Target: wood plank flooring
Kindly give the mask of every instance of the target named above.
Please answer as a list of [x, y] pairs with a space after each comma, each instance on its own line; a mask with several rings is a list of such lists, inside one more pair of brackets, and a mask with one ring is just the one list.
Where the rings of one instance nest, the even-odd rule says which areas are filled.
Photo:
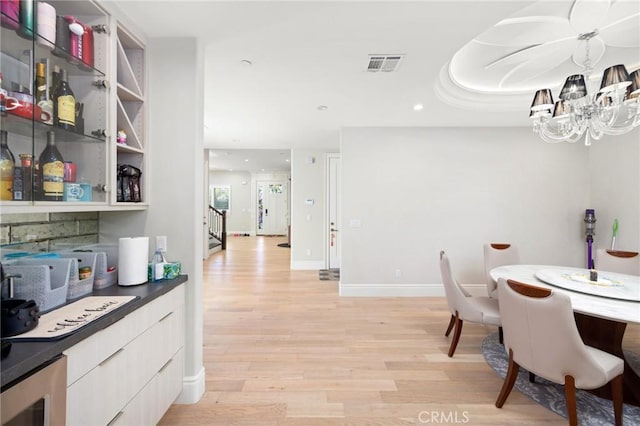
[[[289, 271], [290, 248], [277, 247], [287, 238], [273, 237], [236, 237], [228, 239], [228, 250], [213, 254], [204, 264], [204, 361], [206, 372], [206, 392], [199, 403], [191, 405], [173, 405], [161, 421], [160, 425], [305, 425], [415, 425], [426, 424], [521, 425], [567, 425], [566, 420], [533, 402], [514, 389], [503, 409], [493, 406], [503, 381], [485, 362], [480, 350], [481, 341], [495, 328], [466, 323], [455, 356], [447, 358], [449, 339], [443, 336], [450, 317], [445, 298], [341, 298], [337, 296], [337, 281], [319, 281], [317, 271]], [[640, 351], [640, 327], [630, 325], [625, 336], [625, 348]]]

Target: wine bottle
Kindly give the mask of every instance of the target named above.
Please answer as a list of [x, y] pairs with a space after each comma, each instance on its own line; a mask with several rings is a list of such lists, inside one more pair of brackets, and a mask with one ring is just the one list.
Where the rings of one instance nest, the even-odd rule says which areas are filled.
[[75, 97], [67, 81], [67, 71], [64, 69], [60, 69], [60, 79], [58, 84], [54, 91], [54, 95], [53, 99], [54, 105], [54, 121], [57, 126], [66, 130], [75, 130], [75, 108], [76, 104]]
[[0, 200], [12, 200], [13, 196], [12, 192], [13, 186], [13, 178], [15, 163], [15, 159], [8, 146], [7, 138], [8, 134], [6, 130], [0, 130]]
[[54, 91], [59, 83], [60, 79], [60, 67], [57, 65], [53, 65], [53, 69], [51, 72], [51, 86], [49, 86], [49, 95], [51, 100], [55, 99], [54, 98]]
[[55, 131], [47, 131], [47, 144], [39, 158], [39, 162], [42, 182], [41, 186], [42, 196], [42, 200], [47, 201], [62, 201], [64, 188], [64, 161], [62, 156], [55, 145]]

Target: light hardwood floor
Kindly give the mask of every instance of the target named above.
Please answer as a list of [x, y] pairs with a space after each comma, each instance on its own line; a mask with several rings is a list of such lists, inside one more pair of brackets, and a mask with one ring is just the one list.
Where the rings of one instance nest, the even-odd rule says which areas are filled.
[[[276, 246], [287, 240], [277, 237], [236, 237], [229, 240], [228, 250], [212, 255], [204, 264], [204, 364], [206, 371], [206, 391], [201, 401], [193, 405], [173, 405], [161, 421], [161, 425], [384, 425], [456, 424], [489, 425], [567, 425], [566, 420], [533, 402], [514, 388], [503, 409], [493, 406], [503, 381], [485, 361], [480, 351], [481, 341], [496, 328], [466, 323], [454, 358], [446, 357], [450, 340], [443, 335], [450, 317], [445, 298], [342, 298], [337, 296], [337, 281], [319, 281], [317, 271], [289, 271], [289, 249]], [[640, 327], [627, 327], [624, 347], [640, 351]]]

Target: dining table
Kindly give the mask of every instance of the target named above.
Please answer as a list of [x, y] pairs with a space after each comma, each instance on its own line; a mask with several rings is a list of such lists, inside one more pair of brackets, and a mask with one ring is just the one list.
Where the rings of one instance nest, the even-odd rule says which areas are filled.
[[[629, 363], [622, 346], [625, 331], [629, 323], [640, 324], [640, 276], [565, 266], [520, 264], [522, 265], [504, 265], [491, 270], [490, 275], [496, 283], [499, 278], [510, 279], [523, 283], [564, 293], [570, 297], [578, 330], [585, 344], [602, 350], [624, 359], [623, 388], [625, 403], [640, 406], [640, 369], [636, 372]], [[606, 386], [588, 391], [600, 397], [612, 399], [610, 386]]]

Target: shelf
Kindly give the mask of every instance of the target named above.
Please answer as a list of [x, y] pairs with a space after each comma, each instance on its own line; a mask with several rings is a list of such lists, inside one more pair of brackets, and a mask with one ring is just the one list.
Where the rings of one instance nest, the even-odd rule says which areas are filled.
[[144, 98], [141, 96], [133, 92], [118, 82], [117, 89], [117, 94], [119, 99], [123, 102], [144, 102]]
[[105, 139], [90, 135], [86, 135], [62, 129], [56, 126], [45, 124], [45, 123], [28, 119], [8, 113], [6, 117], [2, 117], [0, 121], [0, 128], [9, 132], [29, 137], [33, 136], [39, 140], [46, 140], [46, 135], [48, 131], [55, 131], [57, 136], [57, 140], [64, 142], [104, 143]]
[[132, 122], [129, 117], [122, 102], [118, 98], [117, 103], [117, 116], [118, 130], [124, 130], [127, 135], [127, 145], [131, 147], [143, 150], [143, 146], [136, 127]]
[[125, 144], [116, 144], [118, 153], [125, 153], [140, 154], [144, 154], [144, 151], [141, 149], [135, 148]]
[[74, 212], [112, 211], [121, 211], [123, 206], [127, 207], [127, 210], [146, 210], [149, 206], [145, 203], [128, 203], [120, 202], [116, 205], [111, 205], [107, 203], [87, 202], [80, 203], [64, 202], [34, 202], [33, 204], [29, 202], [9, 201], [4, 201], [0, 203], [0, 208], [3, 214], [45, 213]]
[[[35, 43], [31, 40], [16, 36], [16, 32], [8, 28], [2, 27], [0, 34], [3, 62], [9, 60], [16, 61], [24, 65], [28, 70], [31, 55], [35, 56], [36, 61], [41, 57], [45, 56], [49, 58], [51, 67], [58, 65], [62, 69], [67, 70], [70, 77], [77, 76], [88, 76], [92, 75], [101, 78], [105, 78], [105, 73], [97, 68], [90, 67], [57, 48], [56, 54], [52, 54], [51, 48]], [[7, 82], [4, 82], [6, 88], [8, 88]]]
[[118, 38], [117, 45], [117, 77], [118, 85], [121, 85], [132, 93], [142, 98], [143, 93], [137, 79], [121, 41]]

